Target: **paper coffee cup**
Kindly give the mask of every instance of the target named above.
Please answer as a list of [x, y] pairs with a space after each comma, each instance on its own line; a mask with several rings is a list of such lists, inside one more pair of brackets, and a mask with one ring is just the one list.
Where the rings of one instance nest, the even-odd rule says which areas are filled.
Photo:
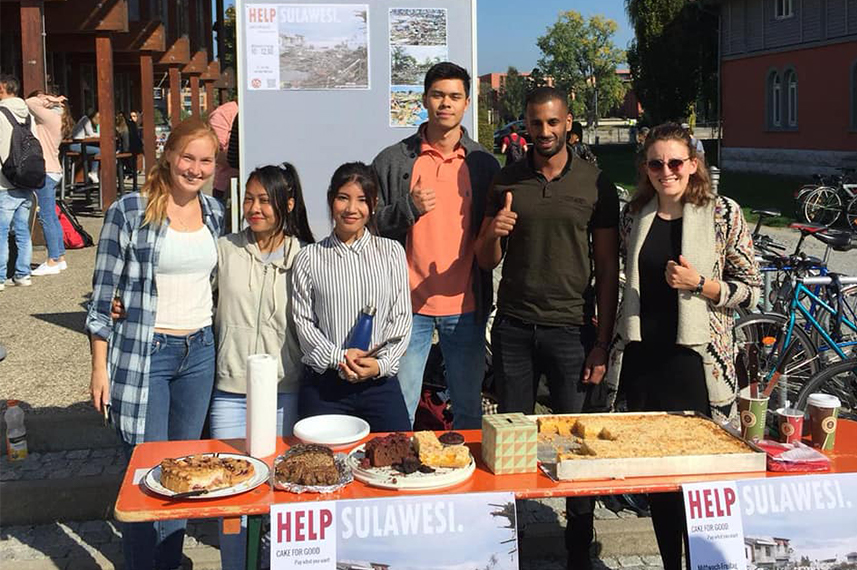
[[785, 443], [793, 443], [801, 440], [803, 427], [804, 415], [802, 411], [792, 408], [779, 408], [777, 412], [779, 440]]
[[741, 433], [744, 438], [751, 441], [763, 439], [764, 435], [768, 402], [769, 398], [761, 394], [754, 398], [750, 394], [749, 386], [739, 391], [737, 401], [741, 427]]
[[812, 442], [813, 446], [825, 450], [832, 450], [834, 446], [838, 414], [841, 403], [836, 396], [820, 393], [809, 394], [807, 402], [807, 408], [809, 413]]

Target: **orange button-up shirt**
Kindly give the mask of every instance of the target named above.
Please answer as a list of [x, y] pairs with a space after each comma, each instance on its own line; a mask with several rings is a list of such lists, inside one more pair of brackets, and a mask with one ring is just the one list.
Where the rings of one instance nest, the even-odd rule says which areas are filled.
[[419, 182], [422, 187], [434, 189], [437, 200], [435, 209], [421, 216], [409, 231], [406, 248], [413, 312], [431, 316], [450, 316], [474, 311], [476, 306], [472, 280], [474, 256], [474, 242], [471, 233], [472, 188], [468, 169], [465, 163], [466, 151], [459, 143], [450, 155], [444, 156], [424, 140], [411, 175], [411, 189]]

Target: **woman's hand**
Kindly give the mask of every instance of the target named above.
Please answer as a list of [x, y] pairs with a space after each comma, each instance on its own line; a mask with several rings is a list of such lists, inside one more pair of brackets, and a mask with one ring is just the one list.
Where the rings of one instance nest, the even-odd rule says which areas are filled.
[[104, 413], [105, 408], [110, 401], [110, 393], [108, 376], [106, 368], [97, 367], [92, 369], [90, 388], [92, 402], [95, 409], [100, 413]]
[[111, 311], [110, 315], [112, 320], [120, 320], [125, 318], [126, 314], [123, 303], [119, 297], [115, 297], [111, 304]]
[[358, 349], [348, 349], [345, 355], [346, 361], [340, 364], [340, 368], [344, 375], [345, 379], [351, 382], [361, 382], [379, 376], [380, 369], [376, 358], [370, 357], [365, 357], [366, 352]]
[[665, 279], [669, 286], [675, 289], [684, 290], [694, 290], [698, 287], [700, 279], [700, 275], [683, 256], [679, 255], [679, 264], [671, 260], [667, 263], [665, 274]]

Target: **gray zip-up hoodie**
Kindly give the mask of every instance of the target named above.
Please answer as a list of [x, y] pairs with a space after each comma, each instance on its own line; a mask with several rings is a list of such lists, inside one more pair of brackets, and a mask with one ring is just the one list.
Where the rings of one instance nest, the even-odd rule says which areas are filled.
[[300, 248], [300, 241], [294, 237], [287, 237], [283, 245], [284, 257], [269, 264], [263, 264], [262, 256], [250, 229], [220, 237], [217, 244], [218, 254], [218, 298], [215, 316], [215, 330], [217, 341], [217, 357], [216, 388], [229, 393], [246, 394], [247, 389], [245, 369], [248, 355], [263, 353], [278, 357], [278, 393], [297, 393], [302, 370], [301, 352], [296, 335], [289, 302], [292, 288], [291, 270], [293, 261]]
[[[30, 116], [30, 124], [33, 135], [37, 136], [35, 121], [30, 114], [28, 107], [23, 99], [16, 97], [11, 97], [0, 101], [0, 106], [8, 109], [13, 113], [20, 124], [25, 123], [28, 116]], [[10, 147], [13, 126], [9, 123], [5, 114], [0, 113], [0, 166], [8, 158], [10, 151]], [[4, 190], [15, 189], [14, 185], [10, 182], [0, 173], [0, 190]]]

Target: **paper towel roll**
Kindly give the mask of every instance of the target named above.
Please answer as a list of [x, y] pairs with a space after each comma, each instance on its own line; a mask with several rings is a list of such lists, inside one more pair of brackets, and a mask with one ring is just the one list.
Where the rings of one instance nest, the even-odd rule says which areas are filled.
[[247, 364], [247, 406], [246, 429], [246, 452], [253, 457], [262, 458], [273, 454], [276, 450], [277, 422], [277, 373], [278, 367], [276, 358], [266, 354], [256, 354], [248, 357]]

